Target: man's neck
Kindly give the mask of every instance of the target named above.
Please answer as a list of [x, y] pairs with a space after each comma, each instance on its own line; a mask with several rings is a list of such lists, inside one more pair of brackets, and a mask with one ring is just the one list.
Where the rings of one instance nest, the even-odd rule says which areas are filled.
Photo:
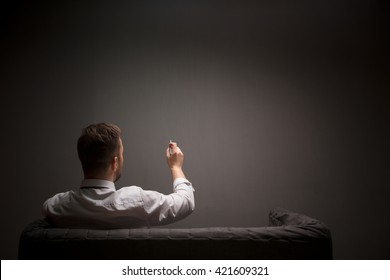
[[113, 177], [115, 176], [100, 175], [84, 174], [84, 179], [86, 180], [88, 179], [103, 180], [114, 182], [115, 182], [114, 178]]

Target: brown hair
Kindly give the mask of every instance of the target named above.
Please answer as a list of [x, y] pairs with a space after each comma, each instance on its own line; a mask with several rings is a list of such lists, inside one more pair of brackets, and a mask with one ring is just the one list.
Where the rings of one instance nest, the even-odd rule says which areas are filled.
[[112, 158], [118, 153], [120, 146], [119, 140], [121, 135], [121, 129], [117, 126], [113, 124], [101, 123], [90, 125], [82, 130], [82, 135], [78, 138], [77, 149], [79, 158], [81, 162], [84, 173], [91, 172], [98, 172], [104, 170], [109, 164]]

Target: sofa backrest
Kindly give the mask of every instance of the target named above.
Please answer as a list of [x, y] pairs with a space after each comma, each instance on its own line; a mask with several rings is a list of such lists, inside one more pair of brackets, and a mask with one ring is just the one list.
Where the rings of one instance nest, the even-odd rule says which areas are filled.
[[20, 237], [19, 252], [19, 259], [332, 259], [332, 242], [329, 228], [318, 220], [282, 209], [270, 211], [270, 224], [266, 227], [239, 228], [235, 227], [190, 228], [184, 229], [158, 228], [122, 229], [86, 229], [54, 228], [45, 220], [38, 220], [27, 226]]

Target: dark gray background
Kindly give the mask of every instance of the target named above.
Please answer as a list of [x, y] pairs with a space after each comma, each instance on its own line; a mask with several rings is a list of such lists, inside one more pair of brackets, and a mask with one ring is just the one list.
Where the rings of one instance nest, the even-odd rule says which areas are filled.
[[185, 154], [185, 172], [196, 188], [196, 212], [172, 227], [267, 226], [269, 209], [282, 207], [320, 219], [331, 228], [334, 242], [334, 258], [339, 259], [390, 259], [389, 224], [389, 121], [388, 52], [386, 22], [387, 10], [381, 1], [306, 1], [5, 1], [1, 10], [1, 144], [2, 150], [1, 173], [1, 259], [17, 258], [18, 238], [23, 228], [30, 222], [40, 217], [40, 208], [45, 199], [59, 192], [78, 188], [82, 175], [76, 152], [76, 141], [83, 127], [94, 122], [114, 122], [123, 129], [125, 171], [117, 186], [134, 185], [167, 193], [171, 192], [171, 180], [165, 161], [165, 147], [170, 138], [177, 141]]

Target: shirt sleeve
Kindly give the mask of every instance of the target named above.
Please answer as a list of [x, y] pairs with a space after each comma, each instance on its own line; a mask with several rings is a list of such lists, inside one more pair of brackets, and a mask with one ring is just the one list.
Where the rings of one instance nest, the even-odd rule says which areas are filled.
[[167, 195], [154, 191], [141, 190], [141, 195], [144, 205], [144, 209], [147, 216], [147, 221], [149, 226], [163, 225], [175, 222], [186, 217], [194, 211], [195, 207], [194, 194], [193, 195], [194, 190], [191, 183], [184, 178], [177, 178], [173, 183], [173, 193]]

